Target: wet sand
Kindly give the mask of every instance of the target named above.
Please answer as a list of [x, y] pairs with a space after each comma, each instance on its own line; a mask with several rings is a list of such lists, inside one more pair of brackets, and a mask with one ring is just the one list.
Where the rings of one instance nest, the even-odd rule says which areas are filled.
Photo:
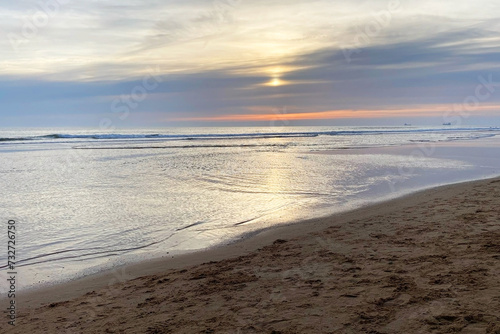
[[[18, 295], [18, 315], [15, 327], [8, 326], [6, 316], [0, 324], [0, 332], [13, 333], [456, 333], [500, 333], [500, 178], [440, 187], [333, 216], [270, 229], [231, 245], [168, 259], [161, 259], [121, 268], [75, 281]], [[3, 309], [7, 308], [7, 300], [1, 299]]]

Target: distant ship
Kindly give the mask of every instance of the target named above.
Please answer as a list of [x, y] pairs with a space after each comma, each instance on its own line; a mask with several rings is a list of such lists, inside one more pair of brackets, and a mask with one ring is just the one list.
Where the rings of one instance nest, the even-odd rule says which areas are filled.
[[450, 126], [453, 124], [450, 122], [446, 122], [448, 123], [443, 123], [442, 125], [446, 126]]
[[411, 126], [413, 124], [407, 123], [405, 123], [404, 126]]

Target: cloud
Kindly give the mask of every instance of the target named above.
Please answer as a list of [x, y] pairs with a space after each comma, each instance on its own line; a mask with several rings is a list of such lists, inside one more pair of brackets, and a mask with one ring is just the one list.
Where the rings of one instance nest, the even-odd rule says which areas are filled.
[[[94, 126], [97, 118], [112, 115], [112, 104], [115, 99], [130, 95], [155, 68], [163, 82], [131, 111], [133, 115], [124, 125], [170, 124], [170, 120], [222, 120], [265, 117], [286, 107], [290, 114], [302, 115], [309, 113], [327, 118], [340, 117], [340, 111], [357, 110], [372, 111], [356, 114], [365, 117], [398, 117], [397, 112], [383, 113], [382, 109], [399, 110], [399, 117], [410, 117], [409, 109], [418, 117], [435, 115], [434, 110], [459, 103], [475, 92], [480, 77], [491, 75], [495, 82], [500, 80], [497, 64], [500, 54], [499, 22], [494, 11], [500, 6], [494, 1], [479, 1], [473, 11], [464, 0], [449, 4], [431, 2], [401, 2], [397, 10], [387, 15], [391, 1], [283, 1], [278, 0], [249, 2], [232, 0], [198, 1], [109, 1], [69, 2], [16, 51], [11, 46], [7, 34], [22, 35], [23, 26], [40, 8], [36, 1], [10, 2], [0, 7], [0, 29], [4, 37], [0, 42], [0, 100], [3, 107], [0, 113], [1, 124], [40, 124], [29, 117], [67, 115], [66, 122], [74, 114], [81, 124]], [[482, 105], [496, 106], [500, 100], [496, 90]], [[475, 113], [494, 118], [494, 109], [477, 108]], [[380, 22], [378, 29], [370, 30], [374, 23]], [[386, 21], [376, 21], [384, 14]], [[416, 110], [429, 110], [430, 115]]]

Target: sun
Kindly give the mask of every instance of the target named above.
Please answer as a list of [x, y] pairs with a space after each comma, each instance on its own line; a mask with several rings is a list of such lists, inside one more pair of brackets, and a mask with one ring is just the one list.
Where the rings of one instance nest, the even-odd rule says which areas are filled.
[[260, 85], [271, 87], [277, 87], [287, 85], [290, 83], [288, 81], [281, 79], [284, 75], [284, 71], [282, 67], [273, 67], [266, 70], [269, 81], [266, 82]]
[[273, 77], [275, 78], [271, 78], [270, 81], [269, 81], [262, 85], [274, 87], [278, 87], [286, 84], [286, 82], [278, 77]]
[[270, 86], [275, 86], [273, 87], [281, 86], [283, 84], [281, 80], [278, 78], [273, 78], [269, 83]]

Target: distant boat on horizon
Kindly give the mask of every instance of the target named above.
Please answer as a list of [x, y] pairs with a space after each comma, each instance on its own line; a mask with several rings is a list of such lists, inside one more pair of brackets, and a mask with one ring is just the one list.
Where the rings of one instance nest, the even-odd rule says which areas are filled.
[[446, 122], [448, 123], [443, 123], [442, 125], [446, 126], [450, 126], [453, 124], [450, 122]]
[[413, 124], [408, 123], [404, 123], [404, 126], [410, 126]]

